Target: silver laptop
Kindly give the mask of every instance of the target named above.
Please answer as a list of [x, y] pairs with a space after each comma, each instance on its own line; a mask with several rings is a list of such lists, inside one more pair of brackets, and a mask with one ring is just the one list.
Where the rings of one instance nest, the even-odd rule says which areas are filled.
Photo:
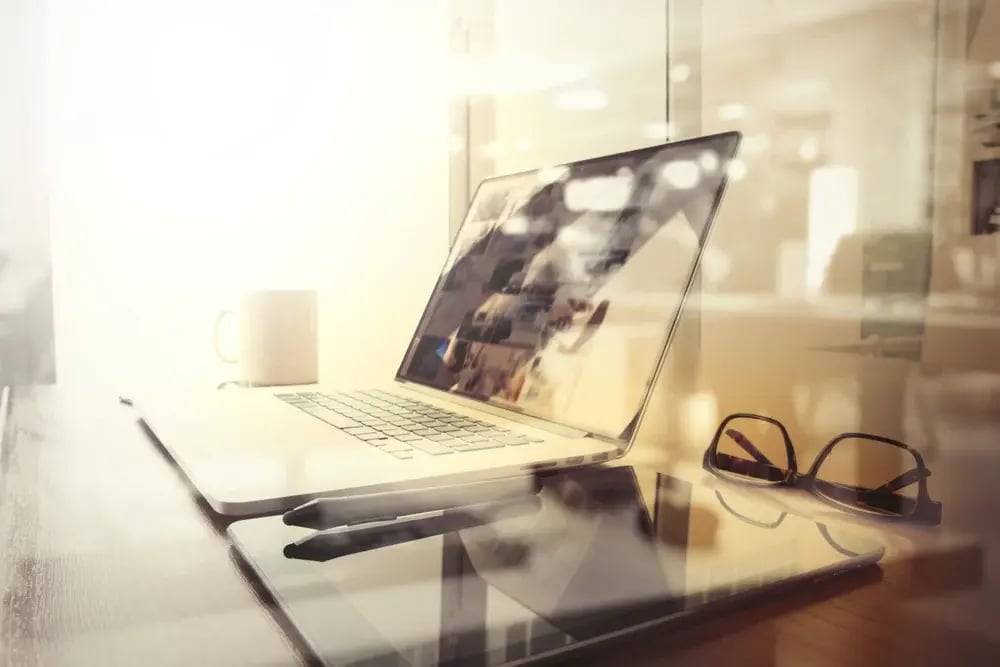
[[136, 403], [146, 423], [212, 507], [222, 514], [246, 515], [283, 510], [316, 496], [370, 492], [421, 484], [442, 484], [610, 460], [624, 455], [635, 438], [725, 188], [727, 168], [739, 145], [739, 133], [724, 133], [485, 180], [478, 189], [396, 374], [381, 386], [358, 389], [319, 385], [137, 397]]

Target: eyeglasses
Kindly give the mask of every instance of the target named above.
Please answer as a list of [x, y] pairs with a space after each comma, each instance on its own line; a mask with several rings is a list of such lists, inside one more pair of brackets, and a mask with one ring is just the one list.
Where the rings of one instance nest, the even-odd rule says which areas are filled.
[[912, 521], [935, 525], [941, 522], [941, 503], [931, 500], [926, 481], [931, 474], [919, 452], [902, 442], [874, 434], [849, 432], [836, 436], [825, 446], [806, 473], [799, 473], [794, 449], [786, 428], [777, 419], [752, 413], [734, 413], [721, 422], [703, 460], [703, 468], [721, 477], [759, 486], [790, 486], [805, 490], [837, 508], [864, 515]]

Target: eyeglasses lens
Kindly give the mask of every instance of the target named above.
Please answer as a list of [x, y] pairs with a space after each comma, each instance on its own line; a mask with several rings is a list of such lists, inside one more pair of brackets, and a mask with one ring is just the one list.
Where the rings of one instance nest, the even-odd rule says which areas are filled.
[[916, 506], [919, 487], [924, 475], [912, 453], [894, 445], [862, 437], [851, 437], [839, 441], [817, 470], [816, 489], [818, 493], [837, 504], [879, 515], [894, 516], [905, 516], [913, 513]]
[[765, 484], [781, 482], [786, 478], [789, 466], [788, 454], [785, 437], [779, 426], [764, 419], [748, 417], [731, 417], [724, 422], [720, 432], [712, 461], [717, 471], [726, 476], [756, 481]]

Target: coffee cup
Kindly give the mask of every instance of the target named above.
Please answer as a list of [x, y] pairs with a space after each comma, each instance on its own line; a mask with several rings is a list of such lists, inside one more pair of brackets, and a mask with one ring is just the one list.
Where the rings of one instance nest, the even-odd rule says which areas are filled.
[[216, 319], [213, 335], [215, 350], [221, 360], [238, 366], [237, 381], [244, 386], [267, 386], [309, 384], [318, 382], [317, 297], [316, 290], [250, 290], [242, 293], [234, 309], [222, 311]]

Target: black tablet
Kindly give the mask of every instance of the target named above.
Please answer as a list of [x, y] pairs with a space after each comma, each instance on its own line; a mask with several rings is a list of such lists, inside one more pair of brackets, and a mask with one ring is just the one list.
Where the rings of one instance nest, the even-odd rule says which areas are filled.
[[[275, 611], [309, 657], [329, 665], [406, 666], [527, 664], [558, 657], [643, 631], [663, 631], [682, 621], [696, 622], [700, 614], [721, 613], [755, 595], [779, 595], [785, 586], [802, 585], [876, 563], [884, 547], [868, 536], [783, 513], [756, 490], [700, 487], [655, 471], [621, 466], [582, 468], [544, 477], [537, 498], [477, 507], [467, 512], [434, 513], [410, 519], [404, 532], [391, 521], [384, 524], [385, 540], [373, 540], [370, 527], [355, 553], [322, 561], [287, 558], [284, 547], [311, 535], [309, 530], [283, 524], [279, 516], [232, 523], [228, 531], [238, 554], [275, 601]], [[340, 548], [362, 527], [332, 529]]]

